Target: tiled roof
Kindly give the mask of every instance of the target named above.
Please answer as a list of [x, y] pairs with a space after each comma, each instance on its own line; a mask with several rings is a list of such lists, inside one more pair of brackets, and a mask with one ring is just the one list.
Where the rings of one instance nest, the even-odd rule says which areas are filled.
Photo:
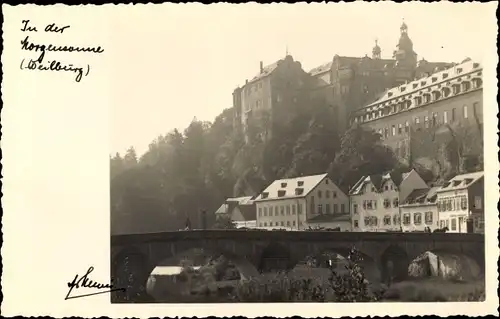
[[323, 64], [310, 70], [309, 72], [312, 76], [316, 76], [316, 75], [324, 73], [331, 70], [331, 67], [333, 62], [329, 62], [324, 64]]
[[279, 60], [269, 65], [263, 67], [263, 68], [264, 69], [247, 83], [251, 83], [270, 75], [278, 66], [278, 65], [281, 60]]
[[220, 214], [224, 214], [228, 213], [228, 206], [227, 204], [223, 204], [216, 210], [215, 214], [217, 215]]
[[382, 97], [370, 104], [364, 107], [365, 108], [388, 101], [420, 91], [424, 88], [430, 88], [445, 82], [451, 82], [455, 79], [469, 73], [482, 70], [482, 65], [476, 62], [469, 60], [463, 63], [439, 72], [434, 73], [427, 77], [421, 78], [405, 84], [387, 90]]
[[[307, 176], [285, 179], [276, 180], [272, 183], [262, 192], [256, 197], [255, 201], [262, 201], [279, 199], [300, 198], [304, 197], [318, 185], [327, 175], [326, 173], [324, 174]], [[297, 188], [302, 189], [299, 193], [295, 193]], [[264, 195], [267, 194], [267, 197]]]
[[351, 218], [349, 214], [325, 214], [321, 215], [318, 215], [307, 220], [307, 222], [319, 223], [322, 222], [333, 222], [350, 221]]
[[234, 202], [238, 204], [239, 205], [252, 205], [253, 203], [252, 196], [247, 196], [243, 197], [229, 198], [226, 199], [226, 203]]
[[367, 184], [371, 182], [378, 192], [383, 185], [385, 181], [392, 180], [395, 185], [399, 187], [403, 180], [407, 178], [412, 171], [403, 173], [392, 171], [388, 172], [381, 174], [377, 174], [366, 176], [361, 177], [351, 189], [349, 193], [351, 195], [355, 195], [362, 194], [363, 187]]
[[420, 204], [434, 204], [436, 201], [436, 191], [440, 188], [438, 187], [431, 187], [433, 188], [417, 189], [413, 190], [408, 196], [405, 201], [401, 206]]
[[464, 174], [455, 176], [438, 189], [437, 192], [440, 192], [456, 190], [467, 188], [471, 186], [483, 178], [484, 174], [483, 170], [478, 172]]

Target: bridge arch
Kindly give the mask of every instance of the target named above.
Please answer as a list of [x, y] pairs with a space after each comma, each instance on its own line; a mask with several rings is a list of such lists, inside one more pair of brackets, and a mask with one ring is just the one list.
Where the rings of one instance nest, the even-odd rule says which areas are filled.
[[411, 261], [405, 249], [395, 244], [391, 244], [385, 249], [381, 255], [380, 260], [381, 278], [383, 282], [390, 284], [394, 281], [394, 282], [405, 280], [408, 276], [408, 267]]
[[276, 242], [271, 242], [263, 249], [258, 262], [258, 268], [259, 272], [264, 272], [276, 270], [287, 270], [292, 269], [294, 265], [291, 257], [291, 253], [289, 249], [286, 245]]

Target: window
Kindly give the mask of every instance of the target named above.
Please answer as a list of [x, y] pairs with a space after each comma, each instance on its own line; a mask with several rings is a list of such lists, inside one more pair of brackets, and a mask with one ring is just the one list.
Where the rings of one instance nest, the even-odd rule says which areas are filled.
[[402, 133], [402, 124], [399, 124], [398, 127], [398, 134], [401, 135]]
[[314, 196], [311, 196], [311, 200], [310, 204], [311, 214], [314, 214], [315, 213], [315, 209]]
[[295, 215], [296, 213], [296, 205], [292, 205], [292, 215]]
[[336, 198], [337, 196], [337, 195], [336, 191], [333, 191], [333, 198]]
[[448, 112], [446, 111], [444, 111], [443, 116], [443, 120], [446, 125], [448, 122]]
[[280, 206], [280, 211], [282, 216], [284, 216], [285, 212], [285, 210], [284, 206]]
[[407, 120], [405, 123], [405, 132], [408, 133], [409, 131], [409, 123]]
[[461, 196], [461, 210], [467, 210], [467, 200], [466, 196]]
[[425, 212], [425, 224], [430, 225], [434, 224], [433, 223], [433, 213], [431, 212]]
[[454, 86], [453, 84], [453, 94], [459, 94], [460, 92], [460, 86], [459, 84], [455, 84]]
[[322, 198], [322, 192], [320, 189], [318, 192], [318, 198]]
[[267, 222], [264, 222], [264, 227], [267, 227]]
[[474, 208], [477, 209], [481, 209], [482, 207], [482, 203], [481, 196], [475, 196], [475, 199], [474, 204], [475, 202]]
[[[390, 200], [386, 198], [385, 200], [384, 198], [384, 208], [389, 208], [390, 206]], [[388, 187], [386, 184], [386, 191]]]
[[278, 206], [275, 206], [274, 209], [274, 215], [277, 216], [279, 215], [279, 211], [277, 210], [279, 210]]
[[302, 212], [302, 205], [300, 204], [298, 204], [297, 209], [299, 216]]
[[383, 221], [384, 225], [391, 225], [391, 216], [389, 215], [385, 215]]
[[262, 223], [259, 223], [259, 227], [262, 227]]
[[410, 215], [409, 213], [405, 213], [404, 215], [403, 213], [403, 224], [405, 225], [409, 225], [410, 223]]
[[438, 113], [433, 113], [432, 122], [433, 127], [437, 126], [438, 120], [437, 122], [438, 117]]
[[281, 221], [280, 224], [282, 226], [284, 226], [284, 221]]
[[429, 120], [428, 116], [425, 116], [424, 118], [425, 128], [429, 128]]
[[400, 224], [400, 216], [397, 214], [396, 213], [393, 217], [393, 224], [396, 225]]
[[330, 198], [330, 191], [326, 190], [325, 192], [325, 196], [326, 198]]
[[290, 205], [287, 205], [286, 208], [286, 215], [290, 215]]
[[392, 136], [395, 136], [396, 134], [396, 129], [395, 125], [392, 125]]
[[457, 226], [456, 218], [452, 218], [451, 223], [451, 230], [456, 230]]
[[358, 205], [357, 204], [353, 204], [353, 214], [358, 214]]
[[330, 204], [326, 204], [326, 214], [330, 214], [331, 212], [330, 208]]
[[337, 208], [338, 208], [336, 203], [334, 203], [333, 206], [333, 213], [336, 214], [337, 212]]
[[262, 209], [260, 206], [258, 210], [258, 215], [261, 216], [262, 216]]
[[384, 129], [384, 135], [386, 139], [389, 135], [389, 129], [387, 128]]
[[454, 122], [456, 119], [456, 110], [454, 107], [451, 112], [451, 122]]
[[398, 207], [399, 206], [399, 202], [398, 198], [394, 198], [393, 201], [393, 207]]
[[389, 188], [388, 185], [385, 185], [384, 188], [385, 191], [388, 191]]
[[353, 223], [354, 221], [354, 227], [357, 228], [359, 227], [359, 223], [358, 220], [354, 220]]
[[296, 221], [294, 221], [296, 220], [292, 221], [292, 225], [295, 226], [296, 226]]
[[370, 218], [369, 217], [365, 217], [364, 220], [364, 224], [365, 226], [369, 226], [370, 224]]
[[414, 216], [414, 225], [421, 225], [422, 223], [422, 213], [415, 213]]
[[378, 226], [378, 218], [375, 216], [371, 216], [370, 220], [371, 226]]
[[322, 208], [322, 204], [319, 204], [318, 207], [318, 213], [321, 215], [323, 212]]
[[344, 213], [345, 211], [345, 206], [346, 205], [342, 204], [340, 206], [341, 213]]
[[290, 225], [290, 221], [287, 221], [286, 224], [287, 227], [291, 226]]
[[463, 106], [463, 110], [464, 118], [467, 119], [468, 117], [468, 110], [467, 105], [465, 105]]

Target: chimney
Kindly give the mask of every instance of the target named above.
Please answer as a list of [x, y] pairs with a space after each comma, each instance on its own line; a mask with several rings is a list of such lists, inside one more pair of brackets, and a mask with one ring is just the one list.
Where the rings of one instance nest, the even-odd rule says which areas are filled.
[[248, 79], [246, 79], [245, 82], [245, 84], [248, 84]]
[[263, 73], [263, 61], [260, 61], [260, 73]]

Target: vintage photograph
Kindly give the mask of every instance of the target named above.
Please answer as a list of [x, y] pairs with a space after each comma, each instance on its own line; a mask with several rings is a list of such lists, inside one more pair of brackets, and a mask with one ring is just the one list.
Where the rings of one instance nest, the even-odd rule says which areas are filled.
[[[463, 302], [485, 300], [485, 213], [483, 107], [483, 57], [481, 16], [469, 15], [466, 6], [440, 7], [439, 11], [405, 4], [391, 6], [374, 4], [363, 10], [340, 4], [317, 4], [298, 11], [293, 5], [284, 5], [279, 9], [263, 5], [223, 5], [176, 8], [173, 14], [160, 9], [143, 25], [121, 21], [115, 26], [133, 40], [116, 40], [114, 50], [127, 50], [127, 66], [120, 80], [127, 91], [112, 92], [110, 175], [111, 244], [110, 265], [113, 288], [111, 303], [382, 302]], [[154, 42], [142, 48], [139, 35], [145, 32]]]

